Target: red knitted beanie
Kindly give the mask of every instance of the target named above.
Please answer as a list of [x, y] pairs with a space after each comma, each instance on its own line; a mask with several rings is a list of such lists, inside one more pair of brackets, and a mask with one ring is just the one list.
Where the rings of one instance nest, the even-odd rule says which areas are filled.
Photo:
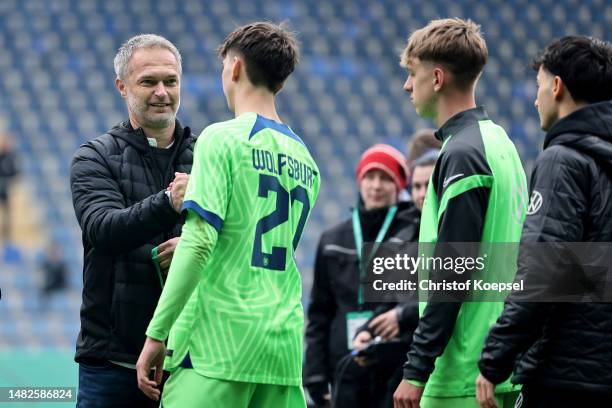
[[361, 157], [356, 170], [357, 182], [360, 183], [367, 172], [374, 169], [381, 170], [391, 177], [397, 187], [398, 192], [405, 188], [408, 182], [409, 170], [407, 161], [402, 153], [390, 145], [382, 144], [376, 144], [364, 152]]

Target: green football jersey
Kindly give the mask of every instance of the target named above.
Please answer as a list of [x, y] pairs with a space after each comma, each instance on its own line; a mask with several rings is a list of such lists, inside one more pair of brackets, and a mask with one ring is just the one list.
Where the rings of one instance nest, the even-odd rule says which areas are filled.
[[294, 253], [319, 192], [320, 178], [318, 167], [303, 142], [289, 127], [253, 113], [245, 113], [234, 119], [206, 127], [196, 143], [193, 167], [182, 208], [195, 212], [218, 231], [218, 239], [208, 262], [202, 266], [201, 280], [170, 332], [168, 347], [172, 354], [166, 361], [166, 369], [174, 370], [188, 353], [194, 368], [200, 374], [216, 379], [284, 385], [300, 385], [302, 365], [303, 310], [301, 303], [301, 279], [295, 262]]

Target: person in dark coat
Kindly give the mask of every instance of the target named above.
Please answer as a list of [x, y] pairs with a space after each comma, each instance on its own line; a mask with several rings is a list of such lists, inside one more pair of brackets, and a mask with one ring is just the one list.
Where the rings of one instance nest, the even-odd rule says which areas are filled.
[[16, 156], [10, 145], [8, 136], [4, 134], [0, 134], [0, 208], [2, 211], [2, 216], [3, 220], [2, 225], [2, 238], [5, 243], [9, 242], [11, 238], [11, 224], [10, 191], [10, 187], [18, 173], [17, 160]]
[[152, 316], [162, 289], [164, 279], [181, 232], [180, 210], [192, 164], [195, 139], [188, 127], [183, 128], [175, 116], [180, 103], [181, 57], [175, 46], [163, 37], [147, 34], [131, 38], [119, 50], [115, 58], [116, 87], [126, 102], [129, 120], [119, 123], [106, 133], [82, 145], [76, 152], [72, 161], [70, 179], [74, 209], [81, 229], [84, 252], [83, 291], [81, 311], [81, 327], [77, 342], [75, 359], [79, 364], [79, 385], [76, 407], [153, 407], [157, 405], [137, 388], [135, 365], [145, 340], [145, 330]]
[[43, 272], [43, 284], [41, 290], [42, 297], [45, 298], [49, 297], [54, 292], [62, 291], [67, 285], [67, 264], [63, 257], [62, 251], [57, 242], [50, 242], [41, 261], [41, 268]]
[[[375, 385], [372, 391], [376, 393], [371, 399], [372, 407], [393, 408], [393, 395], [403, 376], [403, 367], [406, 360], [406, 354], [411, 343], [414, 332], [418, 322], [418, 302], [416, 290], [403, 296], [398, 304], [390, 303], [383, 303], [375, 309], [373, 317], [358, 330], [353, 342], [353, 350], [365, 350], [372, 344], [379, 342], [395, 342], [394, 347], [385, 351], [374, 350], [363, 357], [354, 357], [358, 364], [366, 367], [371, 366], [371, 372], [376, 378], [383, 369], [386, 374], [380, 379], [375, 378], [370, 383]], [[428, 185], [439, 153], [438, 149], [428, 149], [420, 156], [410, 155], [411, 181], [408, 187], [412, 201], [420, 214], [423, 207]], [[413, 240], [415, 244], [406, 248], [412, 258], [417, 256], [417, 237], [413, 236]], [[386, 384], [380, 383], [387, 379]]]
[[[357, 236], [354, 225], [359, 224], [362, 242], [375, 242], [378, 238], [384, 241], [415, 241], [418, 235], [419, 213], [412, 202], [398, 202], [398, 195], [405, 187], [410, 173], [404, 156], [391, 146], [378, 144], [365, 151], [357, 167], [357, 181], [360, 191], [358, 204], [353, 210], [353, 218], [336, 225], [322, 234], [316, 254], [313, 285], [307, 314], [308, 320], [306, 331], [306, 351], [304, 373], [304, 384], [316, 406], [323, 406], [331, 399], [329, 386], [334, 384], [338, 362], [347, 355], [356, 331], [365, 321], [355, 327], [353, 333], [347, 333], [347, 316], [354, 312], [364, 312], [368, 319], [382, 312], [384, 307], [388, 310], [395, 306], [364, 302], [359, 292], [360, 275]], [[341, 395], [336, 396], [337, 406], [370, 406], [370, 394], [366, 385], [368, 369], [354, 364], [342, 379]], [[391, 221], [385, 232], [385, 221], [389, 216]]]
[[[542, 128], [547, 131], [543, 151], [537, 159], [531, 178], [531, 199], [522, 235], [522, 246], [519, 255], [517, 280], [550, 276], [554, 282], [582, 274], [588, 287], [600, 287], [606, 283], [595, 271], [609, 271], [609, 262], [602, 261], [599, 243], [612, 241], [612, 74], [612, 44], [588, 37], [570, 36], [551, 42], [533, 65], [537, 72], [538, 89], [536, 103]], [[578, 302], [521, 302], [511, 295], [506, 302], [504, 310], [486, 339], [479, 364], [481, 374], [476, 381], [480, 407], [495, 407], [491, 397], [496, 385], [508, 378], [514, 369], [513, 382], [524, 385], [516, 407], [527, 408], [601, 407], [609, 405], [612, 400], [612, 303]], [[587, 263], [573, 267], [560, 267], [550, 262], [551, 257], [534, 249], [537, 245], [565, 243], [591, 243]]]

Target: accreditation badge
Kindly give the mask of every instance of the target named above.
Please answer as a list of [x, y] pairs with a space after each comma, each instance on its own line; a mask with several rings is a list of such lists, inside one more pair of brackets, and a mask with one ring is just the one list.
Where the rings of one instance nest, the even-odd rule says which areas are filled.
[[353, 312], [348, 312], [346, 317], [347, 331], [347, 346], [349, 350], [353, 349], [352, 343], [358, 329], [366, 323], [373, 315], [373, 311], [357, 311]]

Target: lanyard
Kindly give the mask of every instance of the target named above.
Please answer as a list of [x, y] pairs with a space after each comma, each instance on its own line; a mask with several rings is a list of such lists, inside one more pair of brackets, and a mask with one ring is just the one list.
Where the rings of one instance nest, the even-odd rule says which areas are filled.
[[[397, 206], [392, 206], [388, 210], [384, 221], [376, 237], [375, 243], [372, 249], [368, 262], [364, 265], [362, 257], [363, 234], [359, 217], [359, 212], [357, 208], [354, 208], [352, 212], [353, 230], [356, 248], [356, 252], [359, 264], [360, 279], [365, 278], [365, 270], [364, 266], [368, 264], [372, 259], [372, 258], [377, 251], [388, 230], [393, 219], [397, 211]], [[358, 302], [360, 309], [363, 304], [363, 289], [360, 282], [358, 296]]]
[[153, 263], [159, 279], [161, 287], [163, 291], [164, 285], [164, 281], [163, 281], [161, 269], [159, 265], [158, 259], [158, 248], [157, 246], [153, 248], [152, 247], [151, 254]]

